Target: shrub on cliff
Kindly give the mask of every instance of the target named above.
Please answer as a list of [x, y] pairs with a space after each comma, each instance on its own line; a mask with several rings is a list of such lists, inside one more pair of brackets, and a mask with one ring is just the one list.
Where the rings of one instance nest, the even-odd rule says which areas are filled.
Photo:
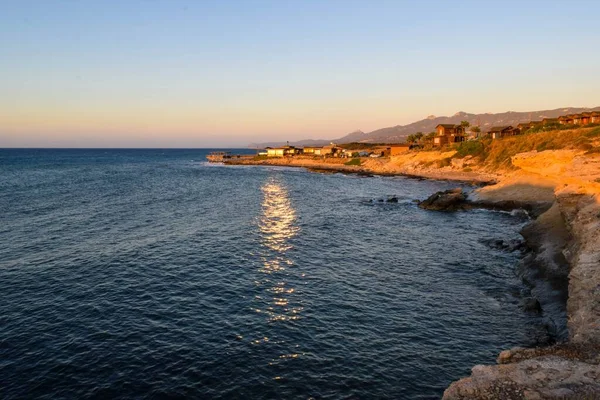
[[[600, 153], [600, 146], [598, 142], [600, 135], [600, 126], [588, 125], [587, 126], [575, 129], [559, 129], [551, 131], [541, 131], [537, 133], [530, 133], [494, 140], [490, 138], [466, 141], [456, 145], [441, 147], [426, 146], [422, 151], [430, 151], [443, 152], [451, 150], [457, 150], [452, 158], [461, 159], [470, 156], [477, 160], [476, 165], [494, 170], [499, 169], [515, 169], [511, 162], [511, 158], [517, 154], [533, 151], [537, 151], [571, 149], [582, 150], [590, 154]], [[421, 167], [430, 167], [434, 166], [440, 168], [451, 165], [451, 158], [440, 159], [420, 162]]]
[[437, 161], [437, 167], [440, 168], [447, 167], [451, 165], [451, 161], [453, 159], [450, 157], [446, 158], [444, 158], [440, 160]]
[[488, 166], [499, 167], [512, 168], [511, 157], [519, 153], [527, 152], [535, 150], [540, 151], [550, 150], [573, 149], [583, 150], [594, 153], [594, 149], [598, 148], [594, 141], [600, 136], [600, 126], [593, 129], [556, 130], [547, 132], [531, 133], [491, 141], [486, 151], [485, 162]]
[[474, 141], [470, 141], [462, 142], [458, 145], [456, 154], [453, 156], [456, 158], [463, 158], [469, 156], [483, 158], [485, 155], [486, 145], [481, 141], [472, 140]]
[[361, 164], [361, 160], [358, 158], [355, 158], [343, 164], [345, 165], [352, 166], [360, 166]]
[[592, 124], [588, 126], [591, 127], [595, 127], [595, 129], [585, 133], [583, 136], [587, 138], [595, 138], [600, 137], [600, 125], [596, 124]]

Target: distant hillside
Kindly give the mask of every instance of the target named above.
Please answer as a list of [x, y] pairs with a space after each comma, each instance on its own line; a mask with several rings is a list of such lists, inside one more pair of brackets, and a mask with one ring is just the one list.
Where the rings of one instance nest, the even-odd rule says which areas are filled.
[[508, 112], [493, 114], [489, 113], [481, 114], [472, 114], [464, 112], [459, 112], [450, 117], [440, 117], [430, 116], [425, 119], [406, 125], [401, 125], [379, 129], [368, 133], [354, 132], [333, 141], [337, 143], [362, 142], [382, 142], [391, 143], [404, 142], [408, 135], [418, 132], [428, 133], [434, 130], [438, 124], [457, 124], [464, 120], [468, 121], [472, 125], [477, 125], [485, 132], [489, 130], [492, 126], [505, 125], [516, 125], [522, 122], [528, 122], [534, 120], [540, 120], [544, 118], [556, 118], [562, 115], [575, 113], [579, 113], [585, 111], [599, 111], [600, 107], [590, 108], [575, 108], [569, 107], [559, 109], [528, 112]]
[[[353, 142], [374, 143], [398, 143], [405, 142], [408, 135], [418, 132], [428, 133], [434, 130], [438, 124], [457, 124], [464, 120], [468, 121], [472, 125], [478, 125], [484, 133], [493, 126], [504, 125], [515, 125], [519, 123], [546, 118], [556, 118], [562, 115], [591, 111], [600, 111], [600, 107], [590, 108], [580, 108], [568, 107], [558, 109], [527, 112], [507, 112], [494, 114], [490, 113], [480, 114], [472, 114], [464, 112], [459, 112], [449, 117], [444, 116], [440, 117], [430, 116], [422, 120], [406, 125], [400, 125], [380, 129], [366, 133], [359, 130], [337, 139], [327, 140], [303, 140], [289, 143], [296, 146], [323, 145], [332, 142], [340, 144]], [[248, 147], [261, 148], [267, 146], [283, 145], [287, 142], [256, 143]]]

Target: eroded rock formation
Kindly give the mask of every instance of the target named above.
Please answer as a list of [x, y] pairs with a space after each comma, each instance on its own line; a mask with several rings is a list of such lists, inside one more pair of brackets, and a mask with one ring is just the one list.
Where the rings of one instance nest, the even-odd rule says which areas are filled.
[[[530, 237], [537, 255], [546, 261], [546, 273], [550, 276], [560, 277], [564, 273], [562, 260], [568, 261], [568, 298], [567, 302], [568, 330], [568, 341], [549, 347], [529, 349], [516, 348], [504, 351], [498, 357], [498, 365], [486, 366], [480, 365], [473, 367], [471, 376], [453, 383], [444, 393], [444, 399], [575, 399], [600, 398], [600, 195], [579, 194], [566, 191], [557, 193], [556, 204], [525, 230]], [[558, 225], [557, 216], [564, 222], [568, 235]], [[553, 238], [552, 242], [544, 241], [544, 236]]]

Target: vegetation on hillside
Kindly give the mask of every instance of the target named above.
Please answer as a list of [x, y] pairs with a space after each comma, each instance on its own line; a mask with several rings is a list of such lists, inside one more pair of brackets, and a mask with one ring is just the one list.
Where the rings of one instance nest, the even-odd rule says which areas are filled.
[[412, 134], [407, 137], [406, 141], [409, 143], [416, 143], [420, 141], [423, 137], [425, 135], [421, 132], [417, 132], [416, 134]]
[[[565, 125], [555, 122], [556, 123], [551, 123], [543, 125], [539, 125], [528, 129], [524, 132], [525, 134], [534, 133], [547, 132], [561, 130], [570, 130], [582, 128], [578, 125]], [[590, 124], [585, 126], [590, 127], [599, 126], [596, 124]]]
[[344, 163], [344, 165], [351, 166], [360, 166], [361, 164], [361, 160], [358, 158], [354, 158], [349, 161]]
[[600, 126], [597, 127], [565, 130], [539, 131], [529, 131], [525, 134], [494, 140], [487, 138], [463, 142], [454, 146], [457, 152], [452, 158], [463, 158], [470, 156], [476, 159], [486, 166], [496, 168], [511, 168], [511, 158], [517, 154], [535, 150], [540, 151], [549, 150], [572, 149], [584, 150], [588, 153], [600, 153]]

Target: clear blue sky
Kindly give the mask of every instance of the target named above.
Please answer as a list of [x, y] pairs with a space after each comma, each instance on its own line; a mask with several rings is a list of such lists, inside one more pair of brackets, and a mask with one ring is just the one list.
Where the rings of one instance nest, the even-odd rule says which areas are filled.
[[369, 130], [411, 122], [431, 114], [448, 115], [458, 111], [481, 112], [525, 111], [568, 106], [600, 106], [600, 1], [296, 1], [142, 1], [0, 0], [0, 146], [201, 147], [242, 145], [257, 141], [339, 137], [356, 129]]

